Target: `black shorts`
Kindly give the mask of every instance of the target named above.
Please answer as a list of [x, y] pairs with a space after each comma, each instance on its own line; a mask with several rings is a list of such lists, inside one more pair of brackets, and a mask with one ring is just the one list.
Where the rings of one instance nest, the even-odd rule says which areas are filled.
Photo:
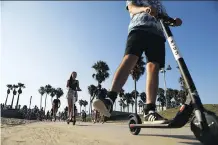
[[162, 68], [163, 68], [165, 64], [165, 44], [166, 40], [162, 37], [142, 30], [133, 30], [128, 36], [126, 46], [125, 55], [130, 54], [137, 55], [135, 56], [141, 57], [144, 51], [146, 56], [147, 62], [155, 62], [159, 64], [161, 69]]

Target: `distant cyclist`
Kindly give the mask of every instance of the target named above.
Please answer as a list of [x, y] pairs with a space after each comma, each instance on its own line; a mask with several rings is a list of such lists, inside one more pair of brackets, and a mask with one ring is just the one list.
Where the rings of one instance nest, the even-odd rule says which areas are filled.
[[56, 115], [58, 111], [59, 106], [60, 108], [61, 103], [59, 99], [60, 98], [57, 98], [53, 100], [52, 109], [53, 113], [52, 111], [54, 121], [56, 121]]
[[67, 116], [68, 112], [68, 107], [66, 106], [64, 110], [64, 120], [66, 121], [68, 114]]

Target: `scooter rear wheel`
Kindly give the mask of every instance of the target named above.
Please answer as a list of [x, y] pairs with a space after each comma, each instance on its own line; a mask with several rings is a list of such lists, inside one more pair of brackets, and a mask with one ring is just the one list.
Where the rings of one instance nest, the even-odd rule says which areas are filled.
[[204, 131], [202, 132], [199, 127], [199, 123], [196, 117], [194, 116], [192, 120], [190, 126], [191, 124], [191, 129], [197, 139], [204, 145], [217, 145], [218, 141], [218, 117], [213, 113], [209, 112], [205, 112], [205, 117], [207, 121], [209, 128], [209, 130], [208, 131]]
[[138, 118], [135, 116], [131, 117], [129, 120], [129, 124], [128, 122], [129, 126], [129, 127], [131, 134], [136, 135], [138, 135], [140, 133], [141, 129], [142, 128], [131, 128], [130, 125], [133, 124], [142, 124], [141, 120], [138, 116]]

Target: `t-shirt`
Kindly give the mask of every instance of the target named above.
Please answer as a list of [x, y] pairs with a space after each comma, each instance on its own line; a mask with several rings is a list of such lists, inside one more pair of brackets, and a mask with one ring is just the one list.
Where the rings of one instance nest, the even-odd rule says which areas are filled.
[[[160, 23], [156, 18], [145, 12], [142, 12], [134, 15], [130, 14], [131, 21], [130, 21], [128, 29], [128, 33], [129, 33], [133, 30], [138, 30], [138, 29], [153, 33], [162, 37], [164, 37], [163, 31]], [[132, 3], [133, 4], [137, 6], [151, 6], [157, 9], [157, 12], [162, 14], [167, 15], [166, 11], [162, 4], [161, 4], [160, 0], [127, 0], [126, 4], [126, 8], [128, 11], [128, 5]]]
[[69, 87], [73, 90], [77, 90], [78, 84], [79, 83], [78, 80], [69, 80]]

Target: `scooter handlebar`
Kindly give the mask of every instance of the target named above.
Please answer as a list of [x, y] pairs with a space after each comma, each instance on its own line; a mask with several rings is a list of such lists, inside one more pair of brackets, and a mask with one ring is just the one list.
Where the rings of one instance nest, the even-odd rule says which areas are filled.
[[159, 14], [155, 17], [158, 19], [163, 21], [163, 23], [169, 26], [175, 26], [176, 20], [166, 15], [160, 14]]

